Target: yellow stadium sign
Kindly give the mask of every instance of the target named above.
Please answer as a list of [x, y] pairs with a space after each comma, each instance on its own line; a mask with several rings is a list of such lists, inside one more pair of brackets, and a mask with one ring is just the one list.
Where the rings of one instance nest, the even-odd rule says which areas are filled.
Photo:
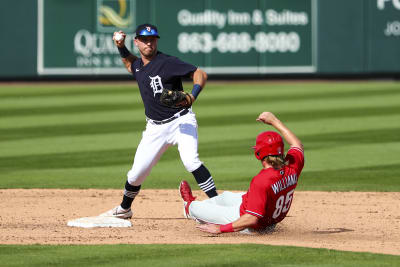
[[121, 29], [127, 31], [132, 31], [135, 27], [135, 0], [97, 0], [97, 30], [100, 32], [112, 32], [118, 29]]

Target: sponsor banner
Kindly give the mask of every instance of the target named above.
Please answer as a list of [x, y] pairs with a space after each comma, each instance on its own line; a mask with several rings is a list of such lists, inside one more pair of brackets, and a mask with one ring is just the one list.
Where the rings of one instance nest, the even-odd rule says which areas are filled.
[[[194, 2], [189, 5], [183, 0], [175, 0], [173, 6], [167, 1], [157, 1], [158, 6], [155, 12], [156, 23], [160, 25], [159, 31], [162, 39], [165, 34], [167, 40], [161, 39], [160, 48], [205, 68], [209, 73], [224, 74], [242, 73], [246, 74], [277, 73], [300, 73], [316, 71], [316, 23], [317, 1], [311, 0], [298, 0], [294, 1], [276, 0], [269, 0], [249, 1], [245, 4], [241, 1], [224, 0], [212, 1], [200, 1]], [[171, 16], [176, 14], [176, 20]]]
[[400, 0], [373, 0], [368, 2], [369, 6], [368, 7], [369, 13], [367, 16], [368, 20], [367, 43], [367, 53], [370, 54], [366, 57], [368, 60], [367, 71], [381, 72], [392, 71], [399, 71], [400, 67]]
[[122, 30], [128, 33], [125, 43], [130, 51], [136, 52], [133, 42], [134, 36], [133, 32], [136, 27], [136, 0], [84, 0], [76, 1], [60, 0], [56, 1], [46, 0], [38, 0], [38, 74], [55, 75], [74, 74], [78, 75], [93, 74], [126, 74], [126, 70], [123, 66], [117, 49], [113, 43], [112, 36], [114, 31]]
[[[135, 25], [146, 22], [141, 17], [158, 26], [160, 35], [159, 50], [201, 67], [211, 74], [229, 74], [240, 73], [249, 74], [272, 73], [299, 73], [316, 71], [316, 24], [317, 0], [265, 0], [251, 1], [243, 5], [243, 1], [228, 0], [187, 2], [183, 0], [168, 1], [158, 0], [146, 3], [133, 0], [82, 0], [78, 1], [60, 0], [38, 0], [38, 73], [42, 75], [53, 75], [118, 74], [127, 74], [112, 39], [112, 33], [118, 29], [127, 32], [126, 47], [134, 53], [138, 52], [133, 43]], [[151, 13], [150, 20], [145, 14]]]

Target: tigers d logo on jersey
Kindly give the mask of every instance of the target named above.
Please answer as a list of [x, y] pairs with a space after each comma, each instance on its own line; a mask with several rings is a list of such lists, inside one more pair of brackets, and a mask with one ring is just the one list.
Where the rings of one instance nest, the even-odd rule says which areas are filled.
[[150, 80], [151, 78], [150, 85], [153, 90], [154, 96], [154, 98], [157, 93], [162, 93], [163, 89], [163, 85], [161, 79], [162, 78], [158, 75], [153, 77], [149, 76]]

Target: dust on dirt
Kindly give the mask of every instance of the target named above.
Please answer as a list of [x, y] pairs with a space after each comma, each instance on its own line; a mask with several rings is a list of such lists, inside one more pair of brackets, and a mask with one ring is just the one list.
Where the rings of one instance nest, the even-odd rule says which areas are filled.
[[[225, 234], [216, 236], [198, 231], [195, 227], [195, 222], [182, 217], [182, 202], [177, 190], [142, 190], [134, 201], [132, 227], [126, 228], [80, 228], [66, 226], [69, 220], [83, 217], [96, 216], [120, 203], [122, 190], [23, 189], [0, 190], [0, 244], [162, 244], [221, 244], [248, 243], [297, 246], [400, 255], [400, 192], [379, 193], [375, 192], [308, 192], [296, 191], [291, 209], [287, 217], [278, 225], [273, 233], [265, 235], [246, 235], [235, 233]], [[200, 191], [193, 191], [201, 200], [206, 196]]]

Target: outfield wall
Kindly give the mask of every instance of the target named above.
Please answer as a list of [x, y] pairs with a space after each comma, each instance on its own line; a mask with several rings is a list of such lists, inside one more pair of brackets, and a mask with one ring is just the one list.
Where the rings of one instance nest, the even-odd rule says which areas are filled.
[[238, 0], [202, 0], [189, 2], [182, 0], [167, 1], [159, 0], [144, 1], [138, 0], [17, 0], [3, 0], [0, 12], [0, 27], [2, 32], [0, 78], [28, 78], [60, 76], [92, 76], [127, 75], [111, 39], [113, 30], [121, 29], [129, 33], [126, 42], [129, 49], [137, 53], [133, 44], [134, 30], [138, 24], [149, 22], [157, 25], [161, 36], [159, 50], [179, 57], [203, 68], [210, 74], [221, 75], [239, 74], [258, 75], [281, 74], [347, 74], [400, 73], [400, 0], [335, 0], [258, 0], [245, 2]]

